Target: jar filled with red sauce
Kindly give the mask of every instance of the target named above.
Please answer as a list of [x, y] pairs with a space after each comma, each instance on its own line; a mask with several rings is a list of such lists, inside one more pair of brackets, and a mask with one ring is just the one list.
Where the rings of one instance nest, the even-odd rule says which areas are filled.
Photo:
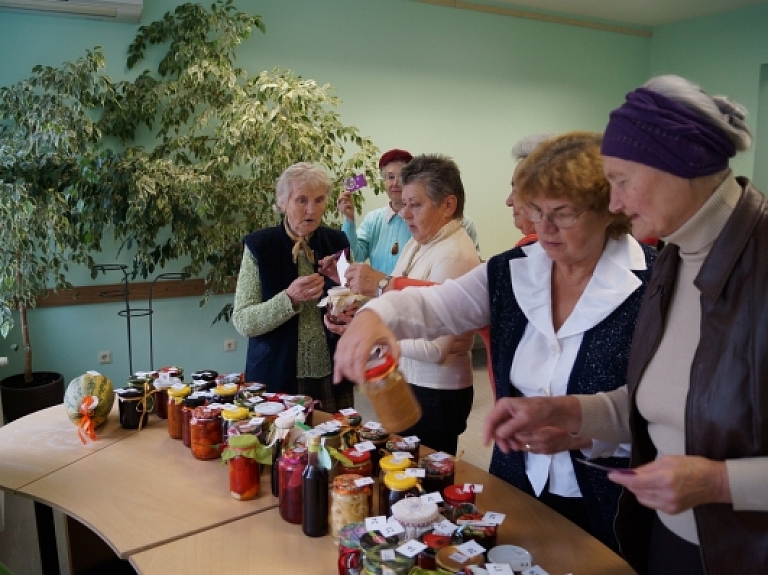
[[183, 399], [191, 393], [191, 389], [187, 386], [181, 383], [177, 383], [168, 388], [167, 392], [168, 396], [167, 405], [167, 420], [169, 436], [174, 439], [182, 439], [182, 406]]
[[198, 407], [205, 405], [206, 401], [205, 397], [198, 396], [193, 393], [182, 400], [182, 442], [187, 448], [191, 447], [190, 423], [192, 416], [193, 410]]
[[190, 437], [192, 454], [195, 458], [203, 460], [215, 459], [220, 456], [221, 445], [223, 441], [221, 423], [220, 408], [198, 407], [193, 409], [192, 416], [190, 420]]
[[255, 436], [246, 434], [230, 437], [227, 449], [222, 456], [227, 462], [229, 474], [230, 494], [236, 499], [244, 501], [253, 499], [259, 495], [260, 489], [260, 463], [256, 460], [254, 450], [260, 444]]

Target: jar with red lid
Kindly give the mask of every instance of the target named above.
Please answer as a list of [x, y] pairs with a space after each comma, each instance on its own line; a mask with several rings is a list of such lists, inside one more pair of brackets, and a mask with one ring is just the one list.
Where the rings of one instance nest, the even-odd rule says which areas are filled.
[[469, 489], [465, 490], [464, 485], [454, 484], [444, 488], [443, 493], [443, 515], [451, 522], [455, 521], [457, 509], [460, 513], [466, 509], [468, 504], [475, 505], [475, 494], [473, 486], [469, 485]]
[[221, 423], [220, 409], [205, 406], [194, 408], [190, 422], [190, 431], [191, 451], [193, 456], [198, 459], [204, 460], [215, 459], [219, 457], [223, 441]]
[[373, 477], [372, 470], [372, 465], [370, 452], [366, 451], [358, 451], [353, 448], [342, 450], [341, 454], [351, 463], [348, 464], [340, 460], [338, 474], [357, 474], [366, 477]]
[[302, 524], [302, 474], [308, 462], [308, 455], [306, 447], [298, 446], [285, 450], [278, 460], [279, 506], [280, 515], [287, 523]]
[[373, 350], [366, 366], [365, 376], [366, 380], [362, 388], [368, 397], [382, 426], [390, 432], [400, 432], [416, 424], [421, 418], [421, 408], [410, 385], [406, 382], [398, 368], [396, 362], [389, 352], [378, 346]]
[[206, 399], [202, 397], [191, 394], [182, 400], [182, 442], [187, 448], [191, 447], [190, 422], [194, 408], [205, 405]]
[[191, 389], [187, 386], [181, 383], [177, 383], [168, 388], [167, 413], [167, 421], [169, 436], [174, 439], [182, 439], [182, 400], [191, 393]]
[[498, 526], [487, 523], [483, 521], [483, 514], [479, 513], [469, 513], [458, 516], [455, 521], [464, 540], [465, 541], [474, 540], [487, 551], [496, 545]]
[[426, 493], [436, 492], [441, 493], [448, 486], [454, 484], [454, 477], [455, 461], [453, 457], [446, 453], [442, 452], [437, 452], [421, 458], [419, 461], [419, 467], [425, 469], [425, 475], [422, 481], [422, 487]]

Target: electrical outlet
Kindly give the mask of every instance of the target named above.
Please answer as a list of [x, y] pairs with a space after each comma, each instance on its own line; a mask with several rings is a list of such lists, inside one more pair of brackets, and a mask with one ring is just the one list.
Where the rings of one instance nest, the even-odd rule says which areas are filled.
[[236, 351], [237, 347], [237, 341], [234, 339], [227, 339], [224, 343], [224, 347], [226, 352]]
[[98, 354], [98, 364], [111, 364], [113, 360], [111, 351], [100, 351]]

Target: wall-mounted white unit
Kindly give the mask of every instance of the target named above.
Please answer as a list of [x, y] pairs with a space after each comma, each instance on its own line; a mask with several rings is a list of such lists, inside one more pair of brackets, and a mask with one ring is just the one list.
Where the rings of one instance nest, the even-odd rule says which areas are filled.
[[9, 10], [64, 15], [74, 17], [108, 20], [118, 22], [127, 22], [136, 23], [140, 21], [143, 5], [143, 0], [0, 0], [0, 10]]

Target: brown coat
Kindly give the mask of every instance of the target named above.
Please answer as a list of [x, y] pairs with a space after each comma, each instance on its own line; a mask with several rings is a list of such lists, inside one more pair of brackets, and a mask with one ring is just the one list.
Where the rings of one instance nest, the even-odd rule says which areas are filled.
[[[701, 293], [701, 336], [693, 359], [685, 417], [686, 453], [719, 460], [768, 456], [768, 202], [745, 178], [736, 178], [745, 191], [702, 266], [694, 283]], [[768, 512], [734, 511], [731, 504], [707, 504], [695, 508], [694, 512], [705, 569], [708, 575], [768, 573]], [[678, 248], [669, 244], [658, 257], [639, 315], [629, 360], [628, 383], [631, 405], [630, 423], [633, 435], [632, 467], [655, 460], [656, 451], [647, 431], [647, 423], [638, 412], [636, 404], [637, 386], [661, 339], [679, 265]], [[620, 502], [616, 527], [623, 554], [639, 573], [646, 573], [650, 527], [654, 512], [640, 505], [630, 491], [625, 490]]]

